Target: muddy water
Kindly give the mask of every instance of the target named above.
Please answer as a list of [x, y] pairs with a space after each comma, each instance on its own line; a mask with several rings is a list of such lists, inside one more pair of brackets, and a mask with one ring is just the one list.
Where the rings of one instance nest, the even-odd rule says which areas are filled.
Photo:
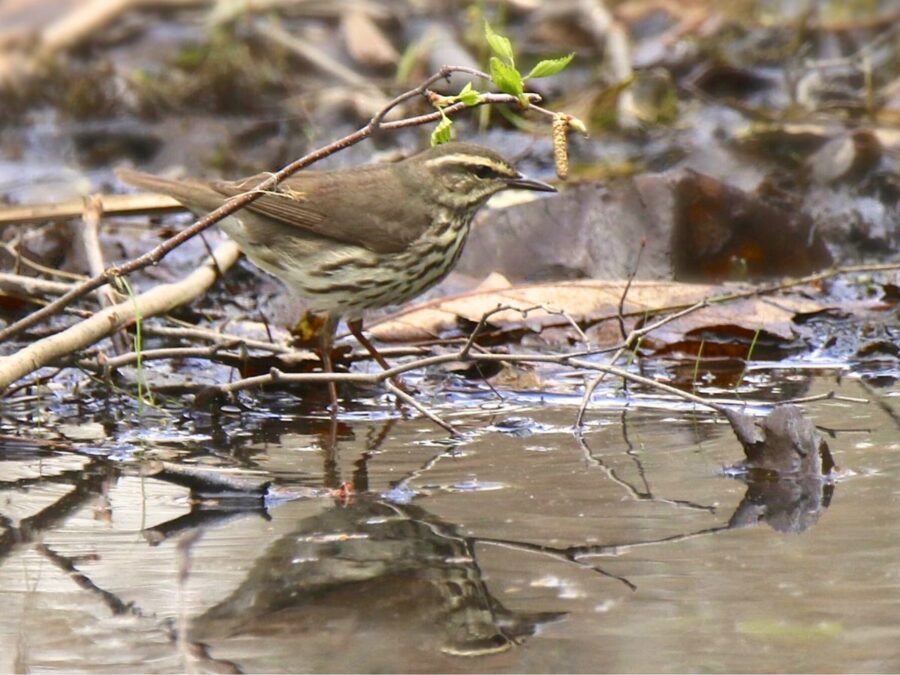
[[[740, 448], [726, 424], [705, 414], [649, 409], [594, 413], [581, 440], [570, 431], [577, 401], [489, 403], [490, 411], [471, 401], [467, 441], [454, 445], [423, 420], [396, 419], [390, 407], [363, 406], [336, 423], [298, 413], [295, 400], [209, 417], [177, 410], [112, 415], [103, 404], [7, 404], [0, 432], [21, 436], [4, 442], [0, 456], [0, 667], [3, 671], [174, 672], [444, 671], [453, 672], [570, 671], [758, 671], [880, 672], [900, 670], [900, 435], [896, 413], [897, 390], [878, 390], [884, 406], [818, 401], [807, 408], [819, 426], [838, 432], [828, 442], [846, 476], [834, 483], [751, 488], [719, 471], [740, 458]], [[140, 466], [157, 459], [274, 482], [285, 500], [223, 499], [192, 508], [188, 488], [140, 474]], [[821, 377], [808, 382], [810, 394], [836, 389], [847, 395], [873, 397], [856, 380]], [[355, 488], [348, 498], [329, 491], [346, 482]]]

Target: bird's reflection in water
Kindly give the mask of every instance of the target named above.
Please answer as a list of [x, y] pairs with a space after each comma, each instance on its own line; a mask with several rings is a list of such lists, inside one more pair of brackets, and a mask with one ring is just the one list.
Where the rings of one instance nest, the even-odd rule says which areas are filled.
[[321, 514], [301, 521], [295, 531], [275, 542], [256, 563], [241, 586], [228, 597], [193, 621], [189, 639], [204, 642], [241, 635], [288, 635], [332, 642], [335, 648], [368, 639], [374, 652], [385, 646], [372, 639], [387, 640], [396, 648], [439, 650], [447, 654], [474, 655], [502, 652], [531, 634], [539, 625], [562, 615], [551, 613], [524, 614], [507, 610], [490, 593], [483, 580], [470, 541], [454, 533], [453, 529], [417, 507], [395, 505], [363, 495], [346, 505], [337, 505]]

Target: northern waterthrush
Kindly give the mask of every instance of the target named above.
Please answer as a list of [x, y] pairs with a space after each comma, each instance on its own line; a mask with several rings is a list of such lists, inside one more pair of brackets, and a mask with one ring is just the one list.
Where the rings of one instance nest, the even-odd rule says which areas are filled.
[[[550, 184], [524, 177], [507, 161], [490, 149], [467, 143], [446, 143], [396, 163], [371, 165], [331, 171], [301, 171], [219, 224], [254, 264], [282, 280], [293, 291], [308, 300], [310, 310], [326, 316], [320, 345], [325, 370], [331, 370], [330, 353], [333, 332], [340, 318], [345, 318], [351, 331], [386, 369], [387, 365], [361, 333], [363, 311], [408, 301], [441, 280], [454, 266], [462, 250], [475, 212], [495, 193], [508, 189], [556, 191]], [[256, 188], [269, 174], [260, 174], [235, 182], [177, 181], [125, 169], [118, 172], [119, 178], [135, 186], [171, 196], [196, 213], [206, 213], [220, 206], [228, 198]]]

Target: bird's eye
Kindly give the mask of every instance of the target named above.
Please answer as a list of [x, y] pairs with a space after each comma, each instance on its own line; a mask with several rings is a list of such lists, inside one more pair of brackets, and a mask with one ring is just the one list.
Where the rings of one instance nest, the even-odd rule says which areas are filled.
[[474, 169], [474, 173], [478, 178], [485, 179], [491, 178], [495, 175], [495, 171], [491, 168], [483, 165], [479, 165]]

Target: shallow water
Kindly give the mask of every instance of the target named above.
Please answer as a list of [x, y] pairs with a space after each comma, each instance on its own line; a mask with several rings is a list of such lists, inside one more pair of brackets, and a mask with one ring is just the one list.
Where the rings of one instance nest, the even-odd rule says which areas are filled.
[[[270, 399], [251, 412], [204, 415], [182, 411], [128, 413], [101, 403], [6, 406], [2, 434], [30, 434], [4, 443], [0, 461], [0, 602], [0, 670], [82, 670], [90, 672], [215, 670], [227, 672], [392, 671], [504, 672], [517, 671], [754, 671], [879, 672], [900, 670], [900, 489], [900, 448], [895, 389], [867, 390], [857, 379], [802, 375], [804, 388], [811, 395], [831, 390], [872, 399], [868, 405], [822, 400], [806, 407], [817, 424], [836, 433], [827, 440], [844, 477], [837, 481], [750, 488], [720, 471], [742, 457], [729, 426], [711, 415], [652, 408], [593, 412], [583, 439], [571, 432], [578, 398], [555, 397], [550, 401], [470, 399], [469, 438], [456, 445], [422, 419], [397, 419], [394, 409], [372, 402], [335, 422], [299, 413], [294, 399]], [[274, 481], [285, 501], [223, 500], [192, 509], [186, 488], [140, 474], [140, 465], [154, 458]], [[328, 491], [352, 483], [353, 495], [342, 498]]]

